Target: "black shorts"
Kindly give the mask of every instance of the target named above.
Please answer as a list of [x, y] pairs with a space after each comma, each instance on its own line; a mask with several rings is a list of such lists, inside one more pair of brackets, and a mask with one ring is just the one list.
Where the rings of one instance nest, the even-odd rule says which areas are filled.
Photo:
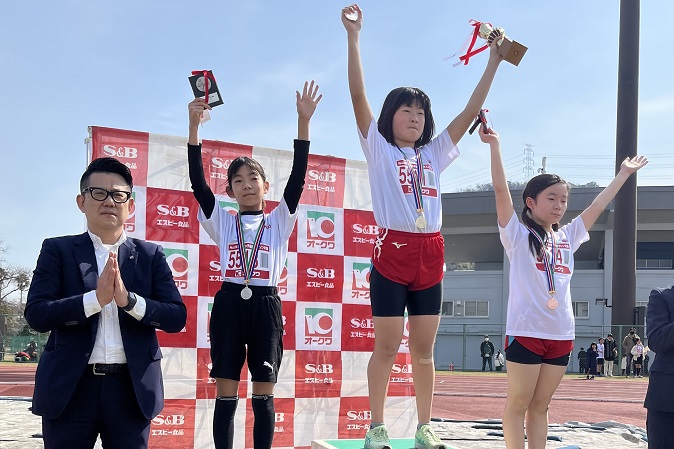
[[254, 296], [246, 300], [239, 295], [244, 285], [225, 282], [215, 296], [210, 319], [210, 335], [212, 368], [210, 374], [214, 378], [222, 378], [240, 381], [242, 368], [247, 357], [249, 371], [253, 382], [276, 382], [283, 353], [283, 330], [281, 301], [276, 287], [268, 287], [250, 286]]
[[406, 307], [409, 315], [439, 315], [441, 310], [443, 288], [442, 281], [432, 287], [421, 290], [410, 291], [408, 286], [395, 282], [385, 277], [372, 265], [370, 276], [370, 292], [372, 312], [372, 316], [383, 317], [403, 317]]
[[546, 364], [558, 366], [567, 366], [570, 358], [570, 353], [556, 358], [549, 359], [545, 359], [540, 355], [524, 347], [521, 343], [514, 339], [507, 347], [505, 351], [507, 361], [523, 364]]

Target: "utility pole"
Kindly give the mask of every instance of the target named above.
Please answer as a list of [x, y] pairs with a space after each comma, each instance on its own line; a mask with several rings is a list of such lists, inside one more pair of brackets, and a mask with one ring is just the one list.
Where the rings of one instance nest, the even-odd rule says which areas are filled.
[[523, 158], [524, 166], [523, 170], [526, 180], [528, 180], [532, 178], [534, 174], [534, 154], [533, 145], [527, 144], [525, 143], [526, 148], [524, 150], [524, 160]]
[[[616, 174], [620, 169], [621, 162], [627, 157], [634, 157], [637, 153], [638, 105], [640, 0], [620, 0], [619, 61], [618, 66], [617, 119], [616, 150]], [[612, 325], [635, 324], [636, 290], [636, 245], [637, 173], [629, 177], [615, 198], [614, 208], [613, 264], [612, 283]]]

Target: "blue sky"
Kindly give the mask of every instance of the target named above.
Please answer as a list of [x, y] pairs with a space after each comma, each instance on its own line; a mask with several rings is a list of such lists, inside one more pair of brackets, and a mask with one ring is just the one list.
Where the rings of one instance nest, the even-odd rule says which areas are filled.
[[[202, 130], [201, 137], [289, 150], [296, 131], [294, 92], [307, 79], [317, 79], [324, 97], [311, 123], [312, 152], [362, 160], [346, 81], [346, 37], [339, 15], [344, 3], [331, 0], [210, 2], [114, 0], [37, 1], [5, 3], [0, 19], [1, 98], [0, 189], [4, 203], [0, 221], [0, 239], [10, 248], [5, 261], [33, 268], [44, 237], [82, 232], [85, 222], [74, 201], [86, 160], [84, 141], [89, 124], [181, 136], [187, 133], [186, 104], [193, 98], [186, 78], [193, 69], [213, 69], [225, 100]], [[470, 18], [493, 23], [530, 48], [519, 67], [502, 64], [486, 103], [493, 126], [500, 134], [509, 180], [524, 180], [524, 143], [533, 145], [536, 169], [545, 155], [548, 170], [577, 183], [595, 181], [604, 186], [613, 176], [615, 145], [619, 2], [466, 1], [367, 1], [360, 2], [364, 17], [361, 45], [368, 97], [376, 116], [387, 93], [397, 85], [419, 86], [431, 97], [437, 128], [442, 129], [463, 108], [486, 63], [486, 54], [476, 56], [467, 67], [455, 67], [443, 59], [458, 51], [470, 32]], [[664, 0], [641, 1], [639, 153], [647, 155], [652, 163], [639, 173], [639, 185], [670, 185], [674, 159], [668, 131], [674, 110], [673, 67], [666, 30], [674, 20], [674, 4]], [[487, 149], [476, 136], [465, 136], [459, 144], [463, 155], [442, 176], [443, 191], [448, 192], [489, 181]]]

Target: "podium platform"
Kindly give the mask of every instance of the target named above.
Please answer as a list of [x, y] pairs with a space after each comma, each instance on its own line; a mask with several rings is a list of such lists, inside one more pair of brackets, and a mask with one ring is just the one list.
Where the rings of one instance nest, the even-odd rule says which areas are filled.
[[[328, 440], [314, 440], [311, 445], [311, 449], [363, 449], [364, 439], [359, 439]], [[414, 438], [404, 439], [394, 439], [396, 438], [390, 440], [392, 449], [414, 449]]]

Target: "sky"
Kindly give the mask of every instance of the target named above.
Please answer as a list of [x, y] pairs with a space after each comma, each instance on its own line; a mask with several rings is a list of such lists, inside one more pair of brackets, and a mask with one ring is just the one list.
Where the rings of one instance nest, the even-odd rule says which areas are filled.
[[[296, 133], [295, 91], [307, 80], [316, 79], [324, 96], [311, 122], [311, 153], [363, 160], [348, 91], [346, 72], [346, 34], [339, 16], [345, 3], [329, 0], [212, 2], [113, 0], [39, 0], [31, 2], [4, 2], [0, 18], [0, 90], [0, 189], [3, 207], [0, 216], [0, 240], [8, 248], [4, 262], [33, 268], [44, 238], [82, 232], [86, 223], [75, 202], [79, 180], [87, 161], [85, 143], [88, 126], [103, 126], [179, 136], [187, 135], [187, 104], [193, 97], [187, 78], [192, 70], [212, 69], [226, 104], [215, 108], [200, 133], [202, 138], [290, 150]], [[492, 23], [529, 48], [519, 67], [502, 62], [485, 105], [492, 126], [500, 135], [508, 179], [525, 181], [524, 148], [532, 144], [535, 171], [546, 156], [546, 170], [577, 184], [594, 181], [605, 186], [613, 177], [615, 160], [619, 1], [539, 1], [365, 0], [359, 3], [364, 14], [361, 48], [368, 99], [376, 117], [389, 90], [405, 84], [421, 88], [430, 96], [437, 129], [442, 129], [462, 110], [486, 65], [487, 53], [475, 56], [467, 66], [454, 67], [446, 58], [460, 50], [471, 30], [469, 19]], [[669, 126], [674, 115], [673, 62], [666, 30], [674, 20], [674, 2], [663, 0], [641, 1], [638, 153], [648, 156], [651, 163], [638, 174], [638, 185], [671, 185], [674, 160]], [[476, 135], [466, 135], [459, 143], [462, 156], [443, 173], [442, 192], [454, 192], [489, 181], [489, 150]]]

